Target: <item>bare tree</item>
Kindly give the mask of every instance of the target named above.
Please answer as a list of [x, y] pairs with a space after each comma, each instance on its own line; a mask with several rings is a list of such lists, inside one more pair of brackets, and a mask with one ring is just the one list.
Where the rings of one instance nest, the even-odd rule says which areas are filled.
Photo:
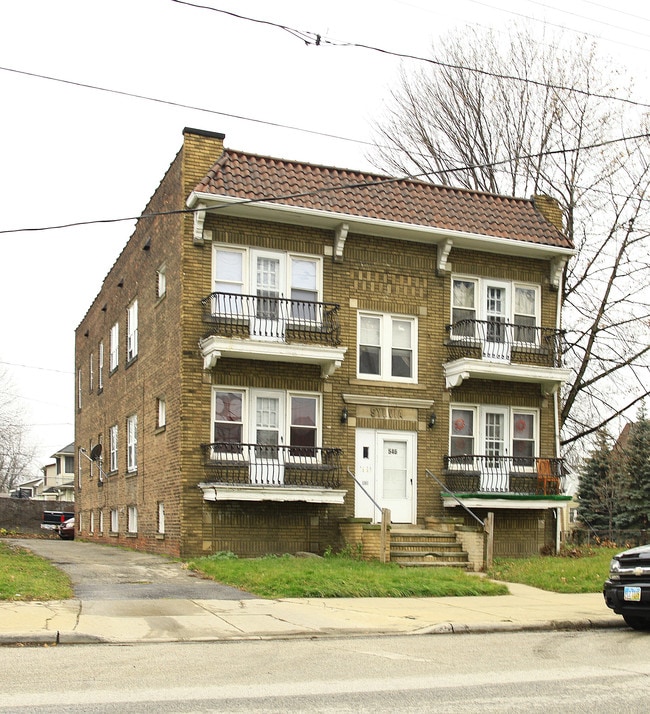
[[561, 37], [544, 38], [543, 44], [524, 25], [511, 26], [507, 44], [492, 32], [468, 29], [435, 46], [435, 62], [413, 73], [403, 72], [398, 86], [393, 90], [385, 117], [376, 122], [377, 148], [372, 159], [379, 168], [444, 184], [511, 195], [549, 194], [558, 200], [564, 215], [564, 230], [576, 245], [577, 255], [567, 266], [563, 290], [564, 320], [568, 333], [566, 362], [574, 374], [562, 396], [563, 443], [569, 446], [596, 433], [646, 396], [649, 388], [650, 337], [648, 222], [645, 218], [650, 180], [648, 132], [644, 117], [630, 101], [625, 82], [585, 39], [568, 45]]
[[8, 492], [14, 489], [22, 482], [32, 475], [35, 450], [29, 443], [27, 436], [27, 429], [25, 425], [21, 409], [17, 406], [15, 398], [12, 394], [13, 387], [5, 371], [0, 370], [0, 492]]

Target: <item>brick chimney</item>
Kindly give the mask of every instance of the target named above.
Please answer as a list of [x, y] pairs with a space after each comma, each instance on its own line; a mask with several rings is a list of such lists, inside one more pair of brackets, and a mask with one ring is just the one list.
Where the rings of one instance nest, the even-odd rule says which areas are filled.
[[224, 148], [223, 142], [226, 134], [185, 127], [183, 131], [184, 138], [183, 149], [183, 184], [184, 196], [187, 197], [215, 163], [222, 155]]
[[532, 200], [535, 207], [547, 221], [556, 227], [560, 232], [564, 233], [564, 220], [563, 212], [558, 201], [554, 198], [545, 194], [539, 194], [533, 196]]

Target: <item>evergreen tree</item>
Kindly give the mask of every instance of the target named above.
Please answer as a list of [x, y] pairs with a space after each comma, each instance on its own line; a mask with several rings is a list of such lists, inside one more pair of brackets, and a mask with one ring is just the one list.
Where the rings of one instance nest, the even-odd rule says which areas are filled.
[[600, 430], [597, 435], [596, 445], [586, 460], [580, 476], [578, 498], [578, 519], [599, 536], [612, 539], [615, 525], [617, 525], [624, 489], [624, 483], [617, 460], [613, 453], [610, 437], [606, 430]]
[[623, 449], [626, 480], [626, 492], [621, 511], [617, 520], [619, 527], [632, 531], [647, 531], [650, 523], [650, 421], [647, 417], [645, 407], [643, 404], [638, 412], [636, 421], [631, 427], [627, 441]]

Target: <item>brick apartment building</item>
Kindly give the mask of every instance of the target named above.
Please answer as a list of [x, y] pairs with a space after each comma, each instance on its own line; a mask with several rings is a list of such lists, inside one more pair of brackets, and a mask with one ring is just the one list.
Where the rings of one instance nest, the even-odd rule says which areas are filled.
[[526, 555], [558, 542], [559, 509], [565, 506], [563, 462], [558, 453], [558, 390], [569, 374], [561, 365], [560, 294], [564, 267], [574, 248], [561, 229], [562, 217], [551, 198], [518, 199], [249, 154], [224, 148], [222, 134], [185, 128], [183, 144], [76, 331], [76, 499], [79, 536], [184, 557], [228, 550], [242, 555], [323, 550], [342, 545], [342, 523], [375, 523], [382, 508], [390, 508], [393, 523], [417, 527], [449, 516], [473, 522], [464, 505], [480, 517], [494, 513], [496, 555]]

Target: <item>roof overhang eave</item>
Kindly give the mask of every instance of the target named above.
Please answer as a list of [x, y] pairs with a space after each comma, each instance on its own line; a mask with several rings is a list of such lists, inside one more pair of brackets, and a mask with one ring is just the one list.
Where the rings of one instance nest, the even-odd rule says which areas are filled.
[[437, 245], [449, 241], [457, 248], [479, 250], [547, 259], [564, 255], [567, 259], [576, 253], [575, 249], [493, 236], [388, 220], [261, 201], [248, 200], [229, 196], [193, 191], [188, 198], [186, 204], [189, 209], [203, 208], [208, 212], [212, 209], [218, 210], [220, 214], [257, 220], [307, 226], [328, 230], [335, 230], [343, 224], [347, 224], [348, 232]]

